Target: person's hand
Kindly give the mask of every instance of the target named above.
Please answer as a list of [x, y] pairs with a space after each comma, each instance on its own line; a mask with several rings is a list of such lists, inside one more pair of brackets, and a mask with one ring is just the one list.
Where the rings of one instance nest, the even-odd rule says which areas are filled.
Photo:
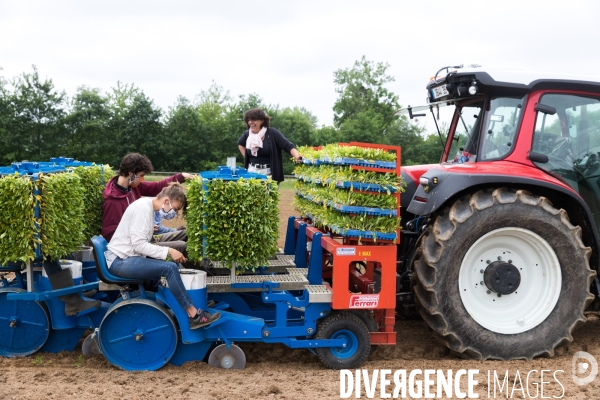
[[195, 175], [193, 174], [188, 173], [184, 172], [182, 174], [185, 179], [193, 179]]
[[186, 230], [186, 226], [178, 226], [176, 229], [176, 231], [181, 231]]
[[173, 248], [168, 248], [168, 254], [170, 255], [174, 262], [182, 263], [187, 261], [187, 260], [182, 253], [177, 250]]
[[158, 230], [158, 226], [155, 225], [153, 228], [154, 232], [156, 233]]

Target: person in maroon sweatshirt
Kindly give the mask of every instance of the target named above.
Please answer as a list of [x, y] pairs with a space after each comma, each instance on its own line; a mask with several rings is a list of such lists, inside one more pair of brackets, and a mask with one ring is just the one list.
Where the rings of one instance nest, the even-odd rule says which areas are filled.
[[130, 153], [124, 156], [120, 164], [118, 175], [110, 179], [104, 190], [104, 196], [102, 226], [102, 235], [109, 243], [125, 211], [130, 204], [143, 196], [154, 197], [165, 187], [171, 182], [177, 182], [181, 183], [188, 179], [193, 178], [193, 175], [188, 173], [179, 173], [157, 182], [144, 182], [144, 176], [152, 172], [153, 168], [150, 160], [144, 155], [137, 153]]

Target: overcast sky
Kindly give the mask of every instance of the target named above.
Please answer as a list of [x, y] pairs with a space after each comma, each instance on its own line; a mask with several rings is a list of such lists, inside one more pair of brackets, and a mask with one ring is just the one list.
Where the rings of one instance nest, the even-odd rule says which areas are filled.
[[332, 124], [332, 107], [337, 97], [333, 80], [334, 70], [349, 68], [364, 55], [371, 61], [390, 63], [389, 74], [397, 79], [387, 86], [399, 96], [401, 106], [425, 104], [425, 83], [443, 66], [477, 62], [483, 66], [527, 68], [534, 71], [567, 72], [584, 75], [599, 75], [600, 61], [600, 1], [569, 0], [433, 1], [306, 1], [174, 1], [94, 1], [16, 1], [0, 0], [0, 75], [8, 79], [30, 70], [36, 64], [41, 76], [53, 79], [56, 88], [71, 96], [82, 85], [107, 91], [119, 81], [139, 86], [164, 111], [174, 104], [179, 94], [192, 99], [214, 81], [236, 98], [241, 94], [257, 93], [266, 103], [286, 107], [303, 106], [317, 116], [319, 124]]

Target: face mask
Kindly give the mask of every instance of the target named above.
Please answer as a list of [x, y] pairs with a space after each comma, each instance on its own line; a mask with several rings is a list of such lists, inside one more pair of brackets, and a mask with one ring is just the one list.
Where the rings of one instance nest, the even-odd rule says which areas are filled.
[[[133, 188], [137, 187], [138, 185], [144, 181], [144, 177], [136, 177], [138, 176], [134, 174], [133, 176], [129, 178], [129, 186]], [[136, 181], [137, 179], [137, 183]]]
[[159, 213], [162, 219], [167, 220], [169, 220], [174, 218], [177, 216], [177, 212], [172, 208], [170, 201], [169, 202], [171, 209], [167, 212], [164, 211], [164, 205], [159, 211]]

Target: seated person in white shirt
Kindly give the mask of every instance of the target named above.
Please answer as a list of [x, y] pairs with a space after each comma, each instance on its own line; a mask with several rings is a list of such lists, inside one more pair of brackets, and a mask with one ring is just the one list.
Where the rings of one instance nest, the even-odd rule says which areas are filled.
[[[220, 312], [213, 313], [199, 309], [194, 306], [184, 286], [180, 276], [178, 263], [187, 261], [184, 255], [175, 248], [160, 246], [150, 243], [154, 230], [154, 213], [159, 210], [162, 215], [168, 216], [176, 213], [184, 207], [186, 203], [184, 188], [178, 182], [172, 182], [155, 197], [144, 197], [133, 202], [126, 210], [110, 242], [106, 253], [107, 263], [112, 273], [120, 277], [144, 280], [165, 277], [172, 293], [183, 309], [187, 312], [190, 328], [195, 329], [208, 325], [220, 317]], [[172, 261], [167, 261], [168, 255]]]

